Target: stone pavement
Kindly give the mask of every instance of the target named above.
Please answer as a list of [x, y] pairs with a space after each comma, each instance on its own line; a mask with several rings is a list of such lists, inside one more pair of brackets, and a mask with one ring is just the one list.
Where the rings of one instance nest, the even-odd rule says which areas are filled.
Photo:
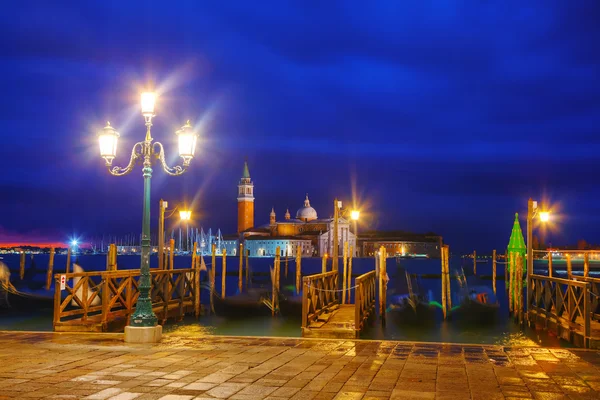
[[196, 337], [165, 336], [162, 343], [155, 345], [125, 345], [120, 334], [67, 334], [0, 332], [0, 399], [62, 399], [74, 398], [97, 399], [161, 399], [168, 400], [229, 398], [236, 399], [501, 399], [507, 398], [564, 399], [600, 398], [600, 353], [596, 351], [536, 348], [373, 341], [202, 336]]

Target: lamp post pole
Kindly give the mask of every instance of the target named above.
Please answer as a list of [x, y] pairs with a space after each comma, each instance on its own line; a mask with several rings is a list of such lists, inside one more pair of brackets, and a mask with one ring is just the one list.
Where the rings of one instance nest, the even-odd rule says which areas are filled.
[[334, 219], [333, 248], [332, 257], [333, 255], [332, 264], [332, 271], [338, 271], [339, 244], [338, 231], [339, 202], [336, 197], [334, 200]]
[[529, 198], [528, 202], [527, 225], [527, 286], [527, 300], [526, 311], [529, 312], [529, 306], [532, 294], [531, 279], [533, 272], [533, 260], [532, 237], [532, 229], [534, 213], [534, 203], [532, 198]]
[[128, 165], [124, 168], [111, 165], [116, 155], [117, 143], [119, 135], [109, 124], [98, 134], [101, 155], [105, 160], [105, 164], [109, 172], [115, 176], [123, 176], [132, 172], [136, 163], [141, 161], [144, 186], [141, 249], [141, 259], [139, 287], [139, 296], [137, 300], [136, 308], [130, 319], [130, 324], [125, 331], [125, 340], [131, 342], [148, 342], [160, 340], [161, 331], [135, 331], [136, 328], [157, 328], [157, 318], [153, 311], [150, 294], [151, 284], [149, 263], [150, 251], [150, 209], [152, 166], [154, 159], [158, 159], [164, 171], [169, 175], [175, 176], [183, 174], [187, 169], [194, 155], [197, 136], [188, 121], [177, 133], [179, 144], [179, 151], [183, 161], [183, 166], [169, 167], [166, 163], [163, 145], [159, 142], [154, 142], [151, 135], [152, 119], [154, 115], [155, 94], [147, 92], [141, 95], [142, 114], [145, 120], [146, 134], [144, 141], [134, 144]]

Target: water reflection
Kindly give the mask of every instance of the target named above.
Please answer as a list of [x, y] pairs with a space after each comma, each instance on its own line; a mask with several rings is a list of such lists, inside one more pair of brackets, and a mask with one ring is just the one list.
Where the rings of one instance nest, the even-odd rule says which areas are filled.
[[[386, 325], [382, 326], [379, 320], [375, 318], [361, 336], [366, 339], [383, 339], [431, 342], [494, 344], [508, 346], [569, 346], [566, 342], [544, 332], [528, 328], [521, 329], [508, 315], [508, 303], [503, 280], [498, 280], [497, 285], [497, 300], [500, 306], [496, 317], [488, 321], [460, 321], [456, 319], [444, 320], [439, 307], [430, 318], [418, 317], [408, 323], [395, 320], [390, 312]], [[197, 337], [211, 335], [301, 337], [300, 315], [292, 316], [241, 318], [225, 318], [217, 316], [203, 316], [199, 319], [188, 317], [177, 323], [169, 322], [164, 328], [165, 332], [178, 336]], [[421, 290], [427, 294], [432, 302], [439, 302], [441, 295], [440, 260], [400, 260], [401, 269], [396, 267], [396, 260], [388, 259], [389, 284], [388, 291], [390, 298], [402, 292], [401, 282], [404, 277], [404, 269], [420, 276], [418, 283]], [[29, 311], [18, 314], [0, 314], [0, 329], [17, 330], [52, 330], [52, 310], [46, 311]], [[461, 264], [462, 259], [450, 259], [451, 271], [461, 270], [464, 265], [468, 285], [491, 287], [491, 263], [478, 264], [478, 276], [472, 275], [472, 263]], [[37, 269], [32, 274], [31, 285], [44, 285], [46, 268], [48, 255], [35, 255]], [[103, 255], [93, 256], [78, 256], [78, 261], [88, 271], [105, 269], [106, 259]], [[250, 259], [251, 266], [257, 277], [267, 281], [272, 259]], [[354, 259], [353, 269], [355, 277], [374, 268], [374, 260], [370, 258]], [[321, 272], [321, 260], [311, 258], [302, 260], [303, 275]], [[119, 256], [119, 269], [139, 268], [139, 256]], [[6, 255], [4, 260], [18, 278], [19, 255]], [[227, 296], [234, 295], [237, 289], [237, 277], [227, 275]], [[458, 304], [459, 285], [456, 279], [451, 279], [452, 305]], [[288, 280], [283, 279], [282, 286], [292, 285], [295, 274], [294, 261], [290, 260]], [[190, 257], [175, 257], [176, 268], [190, 267]], [[60, 273], [66, 260], [63, 255], [55, 258], [55, 272]], [[231, 272], [237, 272], [238, 258], [228, 257], [228, 265], [232, 266]], [[546, 262], [535, 262], [536, 273], [545, 274]], [[555, 259], [555, 274], [563, 275], [564, 269]], [[504, 265], [498, 265], [498, 279], [504, 278]], [[202, 304], [208, 304], [208, 292], [202, 291]], [[220, 282], [220, 267], [217, 271], [217, 282]], [[153, 267], [157, 259], [152, 258]], [[210, 258], [204, 259], [210, 265]], [[574, 263], [575, 274], [578, 266]]]

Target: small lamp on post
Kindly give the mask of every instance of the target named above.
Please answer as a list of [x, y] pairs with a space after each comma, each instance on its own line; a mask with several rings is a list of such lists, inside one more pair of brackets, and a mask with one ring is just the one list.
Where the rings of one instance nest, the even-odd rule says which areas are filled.
[[538, 207], [538, 202], [530, 198], [528, 201], [527, 228], [527, 244], [526, 242], [527, 250], [527, 311], [528, 311], [531, 298], [533, 294], [532, 287], [531, 288], [532, 282], [531, 277], [533, 274], [533, 253], [532, 242], [533, 232], [532, 234], [533, 226], [533, 221], [536, 216], [539, 216], [541, 222], [548, 222], [550, 218], [550, 211], [540, 211]]

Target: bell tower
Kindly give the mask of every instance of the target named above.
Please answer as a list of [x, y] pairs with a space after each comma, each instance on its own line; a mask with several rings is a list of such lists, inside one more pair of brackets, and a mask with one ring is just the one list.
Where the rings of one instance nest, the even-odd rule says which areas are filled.
[[243, 175], [238, 185], [238, 234], [246, 230], [254, 227], [254, 196], [253, 192], [254, 186], [251, 180], [248, 167], [247, 161], [245, 161], [244, 166]]

